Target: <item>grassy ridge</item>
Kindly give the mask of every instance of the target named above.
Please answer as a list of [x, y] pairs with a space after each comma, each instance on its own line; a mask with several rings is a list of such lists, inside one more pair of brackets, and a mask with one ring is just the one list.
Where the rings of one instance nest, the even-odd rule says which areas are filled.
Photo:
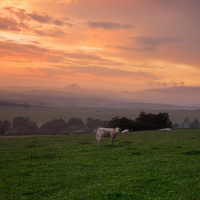
[[123, 108], [57, 108], [51, 107], [47, 108], [43, 107], [31, 107], [27, 108], [13, 107], [0, 107], [0, 120], [8, 120], [12, 122], [14, 117], [29, 117], [33, 121], [39, 124], [43, 124], [54, 119], [59, 119], [61, 118], [67, 121], [71, 118], [75, 117], [80, 118], [84, 121], [89, 117], [96, 119], [107, 120], [111, 120], [111, 118], [118, 116], [122, 117], [124, 116], [128, 118], [134, 119], [139, 116], [139, 115], [143, 110], [147, 113], [157, 114], [161, 112], [168, 112], [170, 119], [173, 123], [177, 123], [181, 124], [185, 117], [189, 117], [189, 120], [193, 121], [196, 117], [200, 122], [200, 110], [160, 110], [150, 109], [144, 110], [146, 109]]
[[0, 199], [12, 200], [15, 199], [43, 199], [47, 200], [54, 199], [128, 199], [179, 199], [183, 200], [194, 199], [200, 199], [200, 129], [187, 130], [174, 130], [168, 133], [162, 133], [158, 131], [149, 131], [129, 133], [128, 135], [118, 135], [114, 141], [114, 145], [110, 145], [108, 138], [102, 138], [101, 147], [97, 146], [97, 142], [94, 134], [77, 135], [57, 136], [7, 137], [0, 137], [0, 150], [1, 154], [0, 165]]

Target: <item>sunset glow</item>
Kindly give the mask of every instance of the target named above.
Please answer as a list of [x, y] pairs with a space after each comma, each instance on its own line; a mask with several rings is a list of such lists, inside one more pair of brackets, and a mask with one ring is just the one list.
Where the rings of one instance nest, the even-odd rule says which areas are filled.
[[87, 0], [2, 0], [0, 10], [0, 64], [1, 68], [0, 79], [0, 87], [14, 86], [27, 87], [65, 88], [71, 85], [75, 85], [81, 88], [90, 89], [102, 89], [116, 91], [128, 91], [130, 92], [154, 88], [165, 88], [175, 86], [200, 86], [199, 72], [200, 62], [200, 36], [199, 15], [200, 1], [196, 0], [168, 0], [119, 0], [117, 1]]

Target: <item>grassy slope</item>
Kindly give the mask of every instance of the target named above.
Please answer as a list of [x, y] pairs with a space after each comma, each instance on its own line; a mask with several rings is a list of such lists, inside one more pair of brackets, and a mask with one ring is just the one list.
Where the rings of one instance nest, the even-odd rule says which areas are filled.
[[187, 130], [174, 130], [168, 133], [162, 133], [158, 131], [149, 131], [129, 133], [128, 135], [118, 135], [114, 141], [114, 145], [110, 145], [108, 138], [103, 138], [101, 146], [98, 147], [94, 134], [79, 135], [53, 136], [9, 137], [0, 137], [0, 150], [1, 154], [0, 165], [0, 199], [12, 200], [17, 199], [43, 199], [47, 200], [54, 199], [113, 199], [166, 199], [179, 199], [183, 200], [194, 199], [200, 199], [200, 129], [192, 130]]
[[153, 113], [157, 114], [160, 112], [165, 112], [169, 113], [170, 118], [173, 122], [174, 123], [176, 122], [180, 124], [184, 119], [185, 117], [189, 117], [189, 118], [192, 122], [196, 117], [200, 122], [200, 110], [142, 110], [127, 108], [128, 109], [122, 108], [52, 108], [32, 107], [28, 108], [8, 107], [0, 107], [0, 121], [5, 119], [11, 121], [11, 123], [14, 117], [28, 117], [33, 121], [37, 122], [39, 124], [44, 124], [44, 123], [53, 119], [57, 119], [62, 118], [67, 121], [71, 118], [74, 117], [80, 118], [85, 121], [86, 118], [91, 117], [97, 119], [105, 120], [109, 120], [113, 117], [119, 116], [122, 117], [124, 116], [129, 118], [134, 119], [139, 116], [140, 112], [144, 111], [147, 113]]

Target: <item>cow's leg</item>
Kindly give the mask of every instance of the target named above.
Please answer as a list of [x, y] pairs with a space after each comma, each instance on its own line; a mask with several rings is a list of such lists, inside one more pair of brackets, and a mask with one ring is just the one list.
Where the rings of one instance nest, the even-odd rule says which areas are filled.
[[100, 146], [101, 137], [98, 137], [98, 145]]
[[113, 144], [113, 138], [110, 138], [111, 144]]

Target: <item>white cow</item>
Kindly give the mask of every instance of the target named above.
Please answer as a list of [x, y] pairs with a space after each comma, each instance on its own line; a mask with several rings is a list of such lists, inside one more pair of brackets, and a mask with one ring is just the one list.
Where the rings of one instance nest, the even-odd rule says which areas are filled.
[[124, 135], [128, 133], [129, 131], [129, 129], [126, 129], [120, 132]]
[[165, 129], [160, 129], [160, 131], [165, 132], [171, 131], [171, 129], [169, 128], [163, 128]]
[[111, 144], [113, 144], [113, 141], [114, 139], [120, 131], [120, 129], [118, 128], [104, 128], [100, 127], [98, 128], [97, 129], [96, 134], [96, 138], [98, 142], [98, 145], [100, 145], [100, 140], [101, 142], [102, 137], [110, 137]]

